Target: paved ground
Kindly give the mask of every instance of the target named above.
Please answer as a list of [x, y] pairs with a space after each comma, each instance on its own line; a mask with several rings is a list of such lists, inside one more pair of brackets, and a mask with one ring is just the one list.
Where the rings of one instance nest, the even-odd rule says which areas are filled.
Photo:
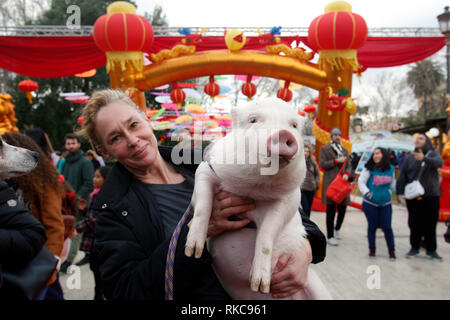
[[[364, 214], [359, 210], [349, 207], [341, 230], [341, 239], [337, 247], [327, 247], [327, 256], [325, 261], [312, 267], [318, 274], [330, 292], [334, 299], [344, 300], [395, 299], [403, 300], [416, 299], [450, 300], [450, 245], [444, 241], [443, 235], [446, 229], [444, 223], [440, 222], [437, 228], [438, 253], [444, 258], [443, 262], [432, 261], [426, 258], [423, 250], [420, 256], [413, 259], [406, 259], [404, 255], [409, 249], [409, 229], [407, 225], [407, 212], [405, 208], [400, 206], [394, 206], [393, 223], [397, 254], [396, 262], [389, 261], [386, 245], [382, 231], [378, 229], [377, 236], [377, 257], [370, 259], [368, 255], [366, 232], [367, 224]], [[93, 276], [88, 265], [84, 265], [71, 274], [61, 274], [60, 280], [67, 300], [91, 300], [94, 295], [94, 285]], [[325, 234], [325, 213], [319, 212], [312, 212], [311, 218]], [[80, 251], [75, 261], [79, 260], [84, 256]]]

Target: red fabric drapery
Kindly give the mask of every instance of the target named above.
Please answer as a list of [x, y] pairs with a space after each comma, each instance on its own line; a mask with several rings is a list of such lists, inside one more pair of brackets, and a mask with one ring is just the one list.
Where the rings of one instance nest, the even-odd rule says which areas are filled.
[[[26, 76], [40, 78], [54, 78], [70, 76], [92, 69], [104, 66], [106, 62], [105, 54], [95, 44], [91, 35], [84, 37], [0, 37], [0, 68]], [[390, 67], [402, 65], [422, 60], [432, 55], [445, 46], [445, 37], [440, 37], [369, 37], [363, 47], [358, 50], [358, 59], [360, 64], [368, 68]], [[175, 44], [180, 44], [183, 37], [156, 37], [149, 53], [155, 53], [163, 49], [171, 49]], [[227, 49], [223, 37], [203, 37], [203, 41], [196, 46], [198, 51]], [[243, 49], [256, 50], [264, 50], [265, 45], [259, 44], [259, 37], [247, 37], [247, 42]], [[300, 41], [309, 47], [307, 37], [295, 36], [291, 37], [281, 37], [281, 42], [289, 45], [294, 41]]]

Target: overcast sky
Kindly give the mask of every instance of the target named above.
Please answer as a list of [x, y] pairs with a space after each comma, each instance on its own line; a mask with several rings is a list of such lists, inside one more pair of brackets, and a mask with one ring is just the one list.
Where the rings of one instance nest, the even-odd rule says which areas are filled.
[[[314, 18], [323, 13], [324, 8], [331, 0], [260, 0], [256, 1], [250, 0], [151, 0], [135, 0], [138, 6], [138, 14], [142, 14], [146, 11], [151, 13], [155, 4], [161, 5], [167, 16], [170, 26], [195, 27], [269, 27], [281, 25], [287, 27], [307, 27]], [[363, 17], [370, 28], [379, 27], [438, 27], [437, 16], [443, 12], [445, 6], [450, 5], [448, 0], [354, 0], [348, 2], [353, 6], [353, 11]]]

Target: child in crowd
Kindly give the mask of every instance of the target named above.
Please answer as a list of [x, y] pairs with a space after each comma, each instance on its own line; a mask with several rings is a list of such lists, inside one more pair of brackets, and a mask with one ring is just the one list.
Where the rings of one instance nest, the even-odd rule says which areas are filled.
[[95, 247], [94, 239], [95, 235], [95, 217], [90, 210], [95, 200], [96, 195], [98, 194], [110, 170], [110, 167], [107, 166], [103, 167], [99, 167], [95, 172], [93, 180], [94, 189], [90, 196], [89, 202], [83, 212], [79, 212], [85, 216], [75, 226], [76, 233], [83, 233], [83, 239], [79, 250], [85, 251], [87, 256], [89, 257], [90, 268], [94, 274], [95, 284], [95, 293], [94, 300], [104, 300], [103, 293], [103, 289], [101, 284], [99, 271], [96, 262], [96, 258], [98, 253]]

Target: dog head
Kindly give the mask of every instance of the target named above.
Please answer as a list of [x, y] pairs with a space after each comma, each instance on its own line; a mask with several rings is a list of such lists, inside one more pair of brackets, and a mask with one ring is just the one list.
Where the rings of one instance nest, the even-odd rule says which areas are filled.
[[0, 136], [0, 179], [11, 178], [26, 174], [33, 170], [37, 165], [40, 153], [23, 148], [10, 145], [3, 141], [3, 140]]

